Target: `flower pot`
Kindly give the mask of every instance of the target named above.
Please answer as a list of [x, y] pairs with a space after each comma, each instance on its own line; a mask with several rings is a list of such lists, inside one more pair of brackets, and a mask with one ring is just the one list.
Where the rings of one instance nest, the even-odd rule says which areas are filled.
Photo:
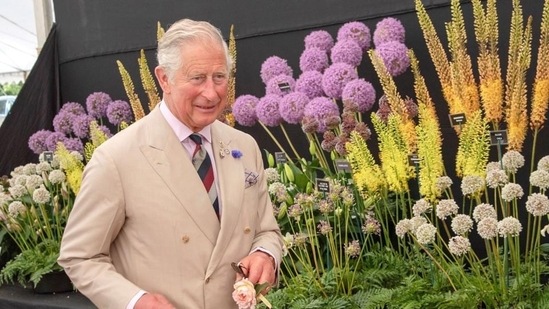
[[42, 278], [34, 288], [34, 292], [40, 294], [48, 294], [66, 292], [73, 291], [74, 289], [72, 282], [64, 271], [60, 270], [61, 271], [56, 271], [45, 274]]

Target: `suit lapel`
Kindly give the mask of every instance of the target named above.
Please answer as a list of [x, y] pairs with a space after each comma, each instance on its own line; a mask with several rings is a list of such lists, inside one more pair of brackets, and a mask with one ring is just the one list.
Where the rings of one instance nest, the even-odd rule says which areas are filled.
[[146, 144], [141, 147], [141, 151], [149, 163], [156, 172], [163, 180], [167, 187], [175, 196], [199, 229], [205, 234], [212, 244], [216, 244], [220, 226], [212, 207], [203, 207], [211, 203], [206, 194], [195, 194], [201, 190], [204, 190], [202, 183], [192, 164], [190, 159], [184, 148], [162, 115], [159, 108], [156, 108], [148, 115]]

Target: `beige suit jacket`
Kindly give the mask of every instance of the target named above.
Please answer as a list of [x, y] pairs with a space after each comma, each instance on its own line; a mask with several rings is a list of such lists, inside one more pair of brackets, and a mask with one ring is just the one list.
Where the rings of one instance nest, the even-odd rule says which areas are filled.
[[[111, 138], [98, 148], [85, 169], [83, 182], [64, 234], [59, 260], [77, 288], [100, 308], [124, 308], [140, 289], [163, 294], [179, 309], [205, 309], [236, 308], [231, 296], [235, 273], [229, 263], [237, 262], [258, 246], [272, 252], [280, 262], [282, 243], [278, 226], [274, 217], [266, 186], [260, 150], [252, 137], [217, 121], [212, 124], [212, 143], [222, 203], [221, 221], [217, 219], [207, 194], [184, 148], [162, 115], [158, 107], [147, 116]], [[239, 150], [243, 155], [239, 158], [220, 155], [221, 142], [230, 150]]]

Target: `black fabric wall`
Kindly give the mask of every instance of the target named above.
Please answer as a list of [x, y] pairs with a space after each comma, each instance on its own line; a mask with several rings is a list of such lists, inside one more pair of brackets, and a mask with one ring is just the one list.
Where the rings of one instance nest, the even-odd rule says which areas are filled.
[[[237, 50], [237, 95], [252, 94], [260, 97], [264, 95], [264, 87], [259, 76], [261, 64], [269, 56], [276, 55], [287, 60], [294, 69], [294, 78], [299, 75], [298, 60], [304, 47], [303, 40], [309, 32], [319, 29], [327, 30], [335, 37], [340, 26], [346, 22], [356, 20], [364, 22], [373, 31], [377, 22], [384, 17], [391, 16], [400, 19], [407, 30], [406, 44], [415, 51], [432, 96], [437, 104], [443, 132], [445, 157], [454, 158], [457, 142], [454, 131], [447, 122], [447, 108], [439, 90], [440, 86], [426, 48], [414, 8], [414, 0], [350, 0], [250, 1], [246, 0], [194, 1], [161, 0], [157, 1], [131, 0], [112, 1], [108, 0], [53, 0], [57, 26], [57, 36], [60, 103], [72, 101], [84, 103], [87, 96], [94, 91], [104, 91], [116, 99], [127, 99], [115, 60], [120, 60], [130, 73], [143, 102], [145, 97], [140, 87], [137, 59], [140, 49], [144, 49], [151, 69], [155, 66], [155, 52], [157, 21], [166, 29], [173, 21], [183, 18], [208, 20], [221, 29], [226, 38], [229, 34], [230, 26], [234, 25]], [[449, 0], [423, 0], [439, 33], [444, 41], [444, 23], [450, 20]], [[502, 65], [506, 66], [506, 56], [512, 0], [499, 0], [498, 11], [500, 18], [500, 45]], [[524, 15], [533, 15], [534, 43], [539, 39], [539, 28], [543, 0], [523, 0]], [[262, 148], [275, 151], [274, 145], [260, 126], [239, 128], [254, 135]], [[463, 7], [469, 38], [469, 47], [474, 59], [476, 52], [473, 36], [471, 4], [465, 0]], [[379, 97], [382, 91], [369, 61], [366, 56], [359, 70], [359, 75], [374, 83]], [[413, 96], [412, 79], [409, 72], [398, 77], [396, 81], [402, 95]], [[298, 126], [288, 126], [288, 130], [301, 150], [307, 149], [306, 141]], [[17, 160], [6, 161], [0, 152], [2, 160], [0, 174], [9, 172], [15, 165]], [[22, 132], [12, 139], [24, 145], [32, 133]], [[51, 114], [26, 115], [26, 117], [42, 117], [42, 123], [51, 123]], [[546, 145], [539, 145], [537, 158], [549, 152]], [[530, 76], [534, 73], [537, 45], [534, 44], [532, 69]], [[50, 107], [58, 108], [55, 101], [49, 101]], [[274, 134], [281, 134], [275, 127]], [[524, 149], [531, 149], [528, 143]]]

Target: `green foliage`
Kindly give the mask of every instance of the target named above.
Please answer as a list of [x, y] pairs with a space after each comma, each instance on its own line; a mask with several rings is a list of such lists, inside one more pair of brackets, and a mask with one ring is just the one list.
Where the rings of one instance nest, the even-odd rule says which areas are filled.
[[23, 81], [20, 81], [16, 83], [17, 82], [6, 83], [0, 84], [0, 95], [13, 95], [17, 96], [19, 93], [23, 85]]

